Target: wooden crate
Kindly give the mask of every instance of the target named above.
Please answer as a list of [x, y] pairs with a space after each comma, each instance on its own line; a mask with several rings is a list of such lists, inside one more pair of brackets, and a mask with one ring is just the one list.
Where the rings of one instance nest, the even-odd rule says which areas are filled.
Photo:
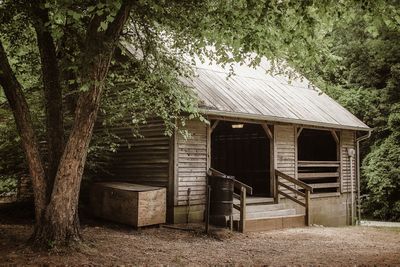
[[135, 227], [139, 227], [151, 225], [162, 224], [166, 222], [166, 189], [164, 188], [135, 184], [119, 182], [104, 182], [93, 184], [90, 194], [90, 201], [93, 212], [95, 216], [109, 220], [126, 224], [131, 225]]

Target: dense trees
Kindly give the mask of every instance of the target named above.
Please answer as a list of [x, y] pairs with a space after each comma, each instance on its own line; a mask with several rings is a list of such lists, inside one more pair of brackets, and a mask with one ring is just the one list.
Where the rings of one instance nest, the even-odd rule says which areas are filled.
[[[362, 193], [369, 196], [363, 200], [365, 215], [378, 219], [391, 220], [398, 220], [400, 216], [400, 153], [399, 131], [400, 79], [400, 5], [389, 1], [386, 6], [373, 5], [371, 8], [355, 10], [355, 16], [347, 22], [334, 24], [331, 34], [323, 41], [330, 44], [329, 53], [334, 60], [331, 67], [312, 66], [306, 70], [313, 73], [313, 80], [329, 94], [374, 129], [372, 137], [362, 145], [362, 155], [365, 159], [362, 165]], [[386, 13], [383, 17], [379, 15], [386, 12], [382, 8], [387, 8]], [[395, 12], [390, 12], [393, 7]]]

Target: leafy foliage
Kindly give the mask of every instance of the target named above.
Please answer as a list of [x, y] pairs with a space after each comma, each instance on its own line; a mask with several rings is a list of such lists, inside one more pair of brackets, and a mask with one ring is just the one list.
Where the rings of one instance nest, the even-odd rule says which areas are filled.
[[399, 138], [400, 130], [399, 126], [400, 78], [399, 72], [400, 60], [400, 26], [399, 3], [394, 1], [387, 1], [385, 5], [378, 3], [368, 3], [366, 8], [354, 9], [352, 13], [348, 13], [345, 20], [334, 24], [331, 32], [324, 41], [329, 48], [329, 64], [314, 65], [304, 68], [306, 72], [312, 77], [313, 81], [367, 124], [374, 129], [371, 138], [363, 143], [361, 149], [362, 154], [365, 158], [362, 169], [362, 191], [370, 197], [363, 207], [366, 214], [379, 219], [396, 220], [400, 219], [399, 204], [399, 193], [400, 189], [399, 178]]
[[400, 218], [400, 138], [391, 135], [382, 142], [382, 143], [375, 146], [365, 159], [363, 163], [363, 170], [367, 183], [367, 188], [369, 193], [369, 197], [365, 205], [367, 209], [373, 217], [383, 220], [391, 220], [398, 221]]
[[11, 175], [9, 176], [0, 176], [0, 196], [7, 196], [12, 195], [17, 193], [18, 179], [19, 178], [15, 175]]

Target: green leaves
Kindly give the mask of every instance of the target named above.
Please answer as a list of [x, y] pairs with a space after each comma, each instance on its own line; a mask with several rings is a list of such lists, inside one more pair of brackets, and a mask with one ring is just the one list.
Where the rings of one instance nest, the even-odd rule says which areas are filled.
[[373, 150], [365, 159], [363, 163], [363, 173], [367, 179], [366, 187], [369, 193], [369, 198], [365, 204], [368, 212], [376, 218], [383, 220], [391, 220], [398, 221], [400, 218], [400, 148], [399, 136], [391, 136], [381, 143], [376, 145]]

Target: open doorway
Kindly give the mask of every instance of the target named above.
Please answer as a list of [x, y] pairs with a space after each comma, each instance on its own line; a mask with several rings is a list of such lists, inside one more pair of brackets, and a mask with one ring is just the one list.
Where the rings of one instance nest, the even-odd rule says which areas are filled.
[[340, 186], [339, 183], [339, 171], [340, 165], [338, 149], [339, 151], [339, 142], [338, 135], [335, 131], [311, 129], [301, 129], [297, 142], [298, 148], [298, 176], [300, 180], [312, 186], [314, 193], [331, 193], [338, 192]]
[[270, 179], [271, 175], [270, 168], [270, 141], [261, 125], [257, 124], [229, 122], [227, 121], [220, 121], [212, 133], [211, 138], [211, 167], [229, 175], [233, 175], [237, 179], [253, 188], [253, 196], [264, 197], [271, 197]]

